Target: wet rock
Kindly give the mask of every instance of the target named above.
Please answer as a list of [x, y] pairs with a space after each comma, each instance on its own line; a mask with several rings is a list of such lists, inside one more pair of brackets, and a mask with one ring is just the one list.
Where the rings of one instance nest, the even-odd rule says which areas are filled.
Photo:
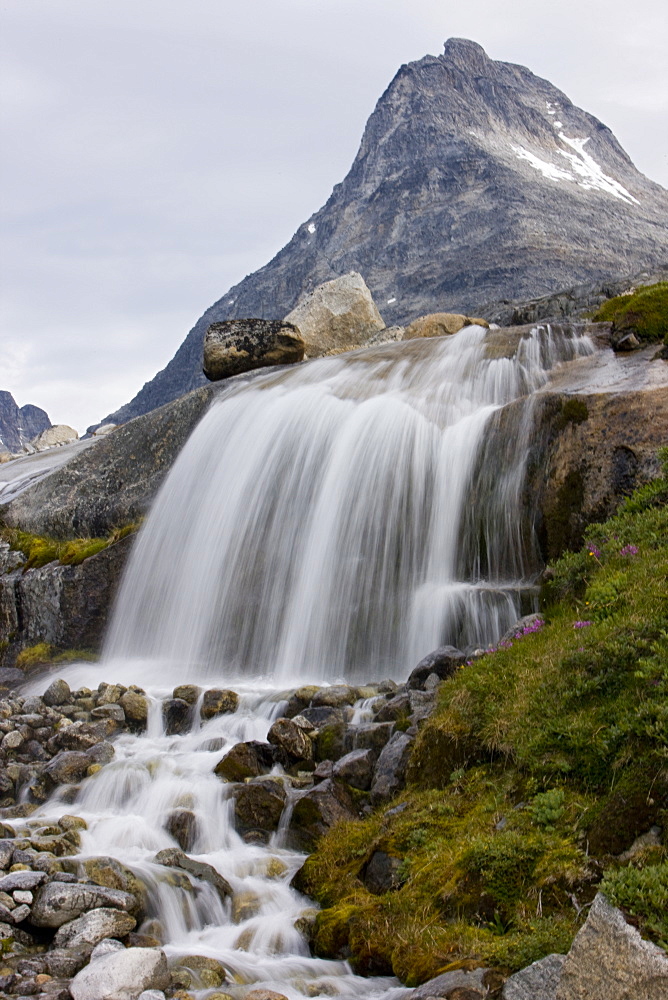
[[70, 992], [73, 1000], [132, 1000], [146, 990], [165, 990], [170, 982], [167, 960], [163, 950], [156, 949], [132, 948], [107, 954], [93, 960], [90, 965], [80, 971], [70, 983]]
[[310, 685], [306, 685], [296, 690], [290, 697], [284, 713], [285, 717], [290, 718], [302, 713], [302, 711], [310, 706], [313, 699], [320, 689], [320, 686]]
[[376, 895], [380, 895], [400, 888], [401, 882], [399, 875], [399, 871], [402, 859], [388, 855], [385, 851], [376, 850], [364, 867], [361, 874], [362, 880], [368, 891]]
[[314, 754], [313, 743], [305, 731], [293, 720], [286, 718], [279, 718], [274, 722], [269, 731], [267, 737], [268, 742], [281, 750], [288, 762], [307, 761], [312, 761]]
[[194, 972], [199, 986], [210, 989], [224, 984], [227, 980], [227, 972], [223, 964], [214, 958], [200, 955], [187, 955], [178, 959], [179, 966]]
[[15, 908], [11, 913], [11, 918], [14, 924], [17, 925], [27, 919], [30, 914], [30, 906], [23, 904], [15, 907]]
[[555, 1000], [557, 988], [559, 984], [562, 969], [566, 956], [561, 954], [550, 954], [518, 972], [509, 978], [503, 986], [502, 995], [503, 1000]]
[[233, 713], [237, 710], [239, 702], [239, 696], [234, 691], [221, 689], [209, 689], [204, 694], [200, 711], [201, 718], [207, 720], [221, 714]]
[[211, 865], [190, 858], [183, 852], [173, 847], [159, 852], [154, 858], [154, 862], [169, 867], [177, 867], [210, 884], [214, 887], [223, 901], [233, 893], [229, 884]]
[[255, 989], [245, 994], [244, 1000], [289, 1000], [285, 995], [270, 990], [262, 989]]
[[42, 697], [44, 703], [48, 706], [58, 706], [66, 704], [70, 702], [72, 698], [72, 694], [69, 686], [64, 679], [57, 679], [49, 686]]
[[95, 761], [89, 754], [78, 751], [61, 751], [44, 767], [44, 776], [55, 785], [77, 782], [86, 776], [89, 767]]
[[145, 990], [139, 995], [138, 1000], [165, 1000], [165, 994], [160, 990], [154, 990]]
[[102, 741], [90, 748], [87, 755], [96, 763], [102, 765], [110, 762], [115, 755], [115, 748], [110, 742]]
[[617, 1000], [626, 1000], [630, 997], [659, 997], [668, 995], [668, 956], [664, 950], [642, 938], [637, 930], [626, 922], [620, 910], [610, 905], [602, 893], [597, 893], [585, 923], [576, 936], [562, 967], [561, 978], [556, 993], [555, 1000]]
[[[79, 861], [74, 861], [75, 871], [78, 876], [105, 888], [114, 889], [131, 894], [139, 903], [145, 892], [143, 884], [133, 871], [125, 866], [115, 858], [107, 856], [98, 856]], [[136, 917], [138, 912], [136, 909], [131, 909], [131, 913]], [[67, 865], [68, 861], [62, 861], [63, 865]]]
[[235, 806], [235, 815], [238, 829], [242, 831], [259, 830], [264, 832], [273, 831], [277, 828], [286, 802], [286, 795], [285, 790], [280, 782], [269, 779], [249, 782], [234, 790]]
[[312, 773], [312, 778], [316, 783], [327, 779], [333, 777], [333, 762], [330, 760], [326, 760], [320, 762]]
[[292, 322], [252, 318], [227, 320], [211, 324], [206, 331], [203, 346], [203, 372], [210, 381], [215, 381], [255, 369], [271, 366], [293, 364], [303, 360], [305, 347], [300, 331]]
[[0, 745], [3, 751], [13, 751], [19, 749], [25, 740], [19, 731], [12, 731], [5, 734]]
[[11, 840], [0, 840], [0, 869], [5, 869], [10, 866], [14, 848]]
[[221, 759], [214, 769], [214, 773], [228, 781], [236, 782], [243, 781], [249, 777], [255, 777], [267, 773], [274, 765], [274, 749], [270, 744], [257, 741], [251, 741], [237, 744]]
[[436, 674], [442, 681], [454, 675], [459, 667], [465, 662], [466, 658], [464, 653], [452, 646], [447, 645], [438, 648], [427, 655], [418, 663], [409, 676], [407, 683], [408, 690], [424, 690], [425, 682], [431, 674]]
[[133, 691], [127, 690], [121, 697], [119, 703], [123, 710], [127, 721], [139, 727], [144, 727], [146, 723], [148, 714], [148, 700], [145, 696]]
[[402, 718], [406, 718], [410, 713], [411, 708], [409, 695], [405, 693], [400, 693], [391, 698], [382, 705], [375, 714], [374, 718], [376, 722], [393, 722]]
[[37, 892], [35, 902], [32, 909], [32, 922], [38, 927], [59, 928], [64, 924], [79, 917], [83, 912], [99, 907], [110, 907], [128, 912], [137, 909], [137, 901], [134, 896], [126, 892], [95, 885], [71, 884], [53, 881], [41, 887]]
[[[407, 340], [419, 338], [429, 338], [453, 335], [457, 333], [466, 326], [471, 324], [472, 320], [465, 315], [449, 313], [435, 313], [418, 317], [405, 328], [403, 339]], [[487, 321], [482, 321], [483, 325], [488, 326]]]
[[198, 823], [196, 815], [193, 811], [186, 809], [176, 809], [169, 814], [165, 825], [167, 830], [176, 841], [184, 852], [192, 850], [198, 835]]
[[333, 776], [358, 790], [366, 790], [370, 789], [376, 757], [372, 750], [353, 750], [341, 758], [333, 766]]
[[116, 723], [110, 719], [104, 719], [93, 723], [86, 723], [78, 721], [59, 729], [54, 738], [57, 746], [63, 749], [81, 751], [91, 750], [97, 744], [104, 741], [115, 733], [117, 729]]
[[339, 708], [327, 706], [314, 706], [304, 709], [299, 715], [316, 728], [319, 729], [326, 725], [335, 724], [342, 724], [346, 721], [343, 711]]
[[71, 921], [61, 926], [56, 933], [53, 943], [56, 948], [67, 949], [92, 948], [105, 938], [119, 938], [134, 930], [136, 923], [135, 919], [127, 913], [117, 909], [101, 907], [94, 909]]
[[176, 699], [180, 699], [185, 701], [190, 705], [194, 705], [197, 701], [199, 697], [201, 689], [196, 685], [188, 684], [178, 686], [173, 690], [172, 697]]
[[192, 719], [192, 706], [182, 699], [176, 698], [164, 700], [163, 707], [163, 719], [166, 735], [177, 735], [185, 733], [190, 730]]
[[380, 755], [374, 774], [371, 790], [371, 801], [375, 805], [388, 801], [396, 795], [404, 786], [409, 756], [413, 741], [411, 737], [404, 733], [395, 733]]
[[312, 700], [312, 707], [327, 707], [340, 708], [353, 705], [357, 699], [357, 689], [344, 685], [332, 685], [332, 686], [320, 688], [314, 696]]
[[345, 785], [332, 779], [326, 779], [307, 792], [296, 802], [290, 821], [290, 836], [298, 850], [312, 851], [318, 839], [339, 821], [359, 817], [351, 795]]
[[106, 704], [119, 704], [121, 698], [127, 689], [121, 685], [115, 684], [110, 684], [102, 683], [99, 688], [99, 702], [101, 705]]

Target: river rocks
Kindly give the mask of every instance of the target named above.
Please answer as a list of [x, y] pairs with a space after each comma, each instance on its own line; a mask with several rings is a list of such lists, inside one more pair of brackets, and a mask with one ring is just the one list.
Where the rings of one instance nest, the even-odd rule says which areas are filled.
[[243, 781], [247, 778], [254, 777], [267, 773], [272, 767], [274, 763], [274, 749], [270, 744], [257, 741], [236, 744], [219, 762], [213, 770], [218, 776], [229, 781]]
[[15, 871], [0, 878], [0, 892], [8, 893], [12, 893], [23, 890], [33, 890], [44, 883], [47, 879], [47, 873], [39, 871], [22, 870], [24, 871]]
[[358, 814], [352, 797], [345, 785], [332, 779], [326, 779], [299, 798], [294, 807], [290, 822], [290, 834], [293, 842], [298, 849], [308, 851], [312, 850], [318, 838], [330, 829], [341, 820], [357, 818]]
[[133, 948], [115, 951], [95, 959], [75, 976], [70, 985], [70, 992], [73, 1000], [136, 1000], [142, 991], [154, 989], [161, 990], [166, 989], [170, 982], [167, 960], [163, 951], [159, 949]]
[[192, 850], [198, 835], [198, 823], [197, 818], [191, 810], [185, 809], [176, 809], [169, 813], [165, 826], [170, 835], [176, 840], [182, 850], [185, 852]]
[[320, 688], [313, 697], [311, 704], [312, 707], [327, 707], [340, 708], [353, 705], [358, 698], [358, 690], [347, 685], [333, 685], [326, 687]]
[[469, 972], [458, 970], [444, 973], [418, 987], [411, 995], [411, 1000], [437, 1000], [442, 997], [446, 1000], [482, 1000], [489, 995], [489, 990], [485, 981], [487, 977], [488, 970], [480, 968]]
[[357, 749], [343, 756], [333, 765], [332, 772], [333, 777], [359, 790], [368, 790], [371, 784], [376, 756], [371, 749]]
[[70, 702], [72, 697], [70, 687], [64, 679], [57, 679], [52, 682], [44, 693], [42, 697], [44, 704], [48, 706], [59, 706]]
[[32, 911], [31, 919], [34, 926], [56, 928], [78, 917], [85, 911], [100, 907], [112, 907], [119, 910], [130, 911], [137, 907], [136, 898], [129, 893], [94, 885], [72, 884], [53, 881], [38, 889]]
[[133, 691], [127, 690], [121, 697], [119, 703], [125, 715], [127, 721], [138, 728], [144, 728], [148, 717], [148, 700], [146, 696]]
[[93, 762], [93, 758], [84, 752], [74, 751], [63, 751], [55, 755], [50, 762], [46, 765], [43, 772], [47, 779], [54, 784], [65, 784], [80, 781], [87, 773], [89, 768]]
[[136, 925], [135, 919], [127, 913], [120, 910], [106, 907], [101, 907], [88, 911], [77, 918], [61, 926], [56, 933], [53, 943], [56, 948], [84, 948], [89, 945], [91, 949], [105, 938], [120, 938], [134, 929]]
[[363, 345], [371, 336], [384, 328], [385, 324], [361, 275], [355, 271], [320, 285], [303, 299], [285, 318], [285, 322], [293, 324], [298, 328], [304, 342], [307, 357], [313, 358]]
[[231, 713], [236, 711], [239, 703], [239, 696], [234, 691], [217, 689], [208, 689], [204, 694], [200, 710], [200, 715], [203, 720], [207, 720], [222, 714]]
[[404, 732], [396, 732], [381, 752], [375, 772], [371, 789], [371, 800], [374, 805], [378, 805], [391, 799], [404, 787], [409, 755], [413, 739]]
[[286, 802], [286, 792], [279, 780], [267, 779], [258, 779], [240, 786], [234, 790], [235, 808], [235, 815], [238, 829], [243, 832], [254, 831], [272, 831], [277, 828]]
[[561, 976], [554, 1000], [627, 1000], [631, 997], [657, 997], [668, 996], [668, 956], [664, 950], [643, 939], [635, 928], [628, 924], [620, 910], [610, 905], [602, 893], [597, 893], [585, 923], [576, 936], [562, 967]]
[[442, 680], [446, 679], [454, 675], [459, 667], [464, 664], [466, 657], [463, 652], [450, 645], [445, 645], [435, 650], [422, 659], [409, 675], [407, 686], [410, 690], [424, 690], [428, 678], [433, 674]]
[[163, 721], [166, 735], [173, 735], [182, 734], [189, 731], [191, 725], [193, 712], [192, 707], [187, 701], [179, 698], [173, 698], [163, 701]]
[[209, 864], [194, 860], [178, 849], [171, 848], [159, 852], [154, 859], [155, 863], [170, 867], [179, 868], [208, 883], [216, 890], [223, 901], [232, 895], [232, 889], [225, 879]]
[[313, 743], [304, 729], [296, 721], [286, 718], [280, 718], [272, 724], [267, 736], [268, 742], [280, 749], [288, 762], [311, 762], [314, 756]]
[[260, 319], [238, 319], [214, 323], [209, 326], [204, 338], [203, 351], [203, 372], [210, 381], [216, 381], [254, 369], [270, 366], [298, 363], [304, 358], [305, 344], [299, 329], [291, 322]]

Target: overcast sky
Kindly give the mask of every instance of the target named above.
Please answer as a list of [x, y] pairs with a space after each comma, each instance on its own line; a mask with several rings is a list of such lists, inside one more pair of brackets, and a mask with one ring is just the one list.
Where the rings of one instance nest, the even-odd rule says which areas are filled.
[[268, 261], [347, 173], [373, 105], [402, 63], [440, 52], [448, 36], [471, 37], [493, 58], [523, 64], [564, 91], [575, 103], [609, 124], [639, 169], [668, 188], [668, 4], [663, 0], [563, 0], [551, 5], [529, 0], [467, 0], [456, 4], [437, 0], [179, 0], [0, 0], [2, 103], [2, 309], [0, 335], [0, 389], [10, 389], [20, 406], [29, 402], [45, 407], [53, 420], [83, 429], [126, 401], [169, 360], [199, 315], [233, 284]]

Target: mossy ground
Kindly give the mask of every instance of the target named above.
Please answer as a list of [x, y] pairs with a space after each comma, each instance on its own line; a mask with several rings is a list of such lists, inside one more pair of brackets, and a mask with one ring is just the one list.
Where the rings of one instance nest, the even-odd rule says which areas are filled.
[[662, 340], [668, 346], [668, 282], [660, 282], [650, 286], [640, 286], [630, 294], [615, 297], [602, 304], [593, 317], [594, 321], [612, 322], [614, 331], [633, 331], [640, 340], [653, 342]]
[[13, 528], [0, 526], [0, 538], [8, 543], [12, 549], [22, 552], [26, 558], [25, 569], [38, 568], [56, 560], [63, 565], [78, 565], [90, 556], [94, 555], [138, 529], [139, 524], [130, 524], [116, 530], [104, 538], [83, 538], [61, 541], [44, 536], [39, 536]]
[[[325, 837], [300, 874], [300, 884], [325, 907], [317, 919], [314, 944], [319, 955], [348, 955], [360, 972], [393, 972], [412, 986], [450, 967], [473, 962], [517, 969], [550, 952], [566, 952], [598, 887], [636, 918], [643, 933], [665, 945], [668, 938], [668, 852], [664, 845], [644, 850], [625, 865], [617, 857], [654, 824], [666, 831], [668, 816], [668, 452], [663, 450], [664, 476], [627, 499], [616, 517], [589, 530], [585, 547], [553, 565], [545, 591], [545, 626], [465, 666], [455, 679], [442, 685], [438, 709], [418, 734], [410, 765], [407, 790], [391, 805], [366, 819], [342, 824]], [[379, 849], [401, 859], [402, 887], [378, 897], [369, 893], [360, 878], [366, 861]]]

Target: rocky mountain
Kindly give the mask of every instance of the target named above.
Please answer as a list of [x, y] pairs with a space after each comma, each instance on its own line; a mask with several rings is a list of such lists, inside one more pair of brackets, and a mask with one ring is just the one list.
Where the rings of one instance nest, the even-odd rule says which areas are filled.
[[0, 452], [16, 453], [20, 451], [23, 446], [38, 435], [52, 426], [47, 413], [39, 407], [29, 404], [19, 408], [10, 392], [0, 390]]
[[450, 311], [484, 315], [493, 302], [542, 296], [579, 283], [603, 281], [657, 266], [668, 261], [668, 191], [640, 174], [606, 125], [572, 104], [566, 95], [522, 66], [491, 60], [480, 46], [469, 40], [449, 39], [442, 54], [402, 66], [379, 101], [366, 126], [358, 154], [346, 178], [335, 187], [327, 203], [299, 227], [291, 240], [268, 264], [239, 283], [203, 314], [166, 368], [108, 420], [123, 423], [202, 384], [202, 338], [211, 322], [244, 317], [283, 318], [305, 293], [327, 280], [355, 269], [363, 274], [388, 326], [404, 323], [427, 312]]

